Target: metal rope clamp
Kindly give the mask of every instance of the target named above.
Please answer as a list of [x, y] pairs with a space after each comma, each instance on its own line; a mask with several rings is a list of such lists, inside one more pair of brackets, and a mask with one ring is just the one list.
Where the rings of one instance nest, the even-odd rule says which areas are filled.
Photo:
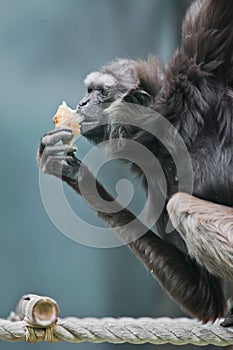
[[20, 300], [16, 308], [15, 313], [11, 313], [10, 319], [17, 321], [24, 321], [26, 330], [26, 341], [30, 343], [37, 343], [37, 337], [36, 330], [43, 329], [44, 333], [44, 341], [49, 342], [53, 342], [54, 334], [54, 328], [58, 320], [58, 314], [59, 310], [56, 301], [51, 298], [47, 297], [40, 296], [32, 294], [28, 294], [23, 296]]

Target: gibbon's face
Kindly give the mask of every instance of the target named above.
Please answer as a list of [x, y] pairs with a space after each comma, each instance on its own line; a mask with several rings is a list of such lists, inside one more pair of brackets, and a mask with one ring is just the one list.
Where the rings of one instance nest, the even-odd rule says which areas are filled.
[[87, 93], [84, 97], [79, 103], [77, 107], [77, 112], [82, 115], [83, 119], [81, 126], [81, 134], [91, 139], [95, 142], [101, 141], [107, 137], [107, 132], [108, 126], [110, 122], [107, 117], [107, 114], [104, 112], [112, 103], [120, 98], [116, 93], [117, 81], [112, 75], [108, 74], [102, 74], [98, 72], [94, 72], [89, 74], [84, 81], [87, 89]]
[[[122, 75], [117, 79], [117, 72], [114, 72], [114, 74], [102, 72], [93, 72], [88, 75], [84, 81], [87, 89], [87, 93], [83, 99], [79, 103], [77, 107], [77, 112], [83, 117], [83, 121], [81, 123], [81, 134], [96, 143], [106, 140], [112, 137], [112, 133], [113, 127], [115, 135], [117, 135], [116, 129], [118, 128], [120, 117], [124, 116], [127, 120], [127, 113], [125, 107], [125, 102], [142, 105], [148, 105], [150, 101], [150, 95], [145, 91], [138, 88], [138, 80], [134, 76], [131, 70], [131, 75], [125, 75], [122, 79]], [[123, 128], [119, 125], [121, 132]], [[119, 66], [119, 72], [122, 66], [123, 65]]]

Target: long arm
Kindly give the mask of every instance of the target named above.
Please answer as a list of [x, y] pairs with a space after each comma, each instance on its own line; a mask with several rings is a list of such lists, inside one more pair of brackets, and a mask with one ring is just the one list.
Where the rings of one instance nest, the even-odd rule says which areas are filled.
[[[71, 130], [65, 129], [60, 129], [48, 133], [42, 139], [39, 151], [38, 161], [43, 171], [62, 179], [66, 182], [93, 207], [97, 208], [96, 211], [99, 217], [103, 219], [109, 226], [115, 230], [118, 235], [138, 257], [170, 295], [175, 300], [189, 313], [201, 320], [205, 322], [223, 316], [225, 308], [225, 302], [222, 290], [221, 281], [209, 273], [197, 264], [189, 257], [180, 251], [174, 246], [158, 237], [146, 227], [128, 210], [123, 208], [117, 203], [114, 204], [114, 209], [111, 213], [104, 211], [104, 204], [99, 205], [99, 195], [106, 203], [106, 209], [113, 201], [113, 199], [100, 183], [98, 183], [87, 167], [83, 165], [79, 160], [72, 155], [73, 150], [66, 145], [57, 146], [56, 143], [60, 140], [68, 140], [72, 135]], [[90, 184], [96, 184], [97, 191]], [[63, 149], [65, 154], [61, 155]]]
[[190, 146], [194, 143], [200, 133], [204, 130], [215, 132], [220, 137], [227, 141], [227, 132], [232, 139], [232, 106], [233, 62], [233, 8], [231, 0], [206, 0], [204, 1], [196, 0], [190, 8], [184, 21], [183, 27], [182, 42], [180, 47], [174, 55], [169, 63], [165, 77], [165, 86], [156, 104], [155, 108], [177, 128], [187, 145]]

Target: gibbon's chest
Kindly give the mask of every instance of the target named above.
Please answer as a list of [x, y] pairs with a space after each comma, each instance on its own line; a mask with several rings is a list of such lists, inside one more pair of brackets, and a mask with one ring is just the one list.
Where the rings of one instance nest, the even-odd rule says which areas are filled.
[[193, 195], [213, 202], [233, 207], [233, 145], [223, 146], [214, 144], [210, 141], [204, 144], [200, 144], [199, 149], [194, 152], [189, 152], [192, 160], [193, 168], [194, 182]]

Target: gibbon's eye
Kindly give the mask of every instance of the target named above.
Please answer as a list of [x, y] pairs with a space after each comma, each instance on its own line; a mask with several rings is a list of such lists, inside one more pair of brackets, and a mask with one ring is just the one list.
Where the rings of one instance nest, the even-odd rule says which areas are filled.
[[107, 95], [107, 91], [106, 90], [102, 88], [101, 90], [100, 88], [100, 92], [103, 97], [106, 97]]
[[93, 88], [89, 87], [87, 89], [88, 94], [89, 93], [93, 92]]

